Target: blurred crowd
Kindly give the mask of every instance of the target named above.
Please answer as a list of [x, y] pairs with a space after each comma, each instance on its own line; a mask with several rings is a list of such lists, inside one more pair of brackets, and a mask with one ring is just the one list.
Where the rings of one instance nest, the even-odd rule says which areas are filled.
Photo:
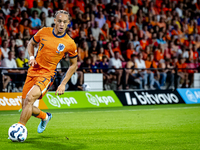
[[[175, 72], [176, 73], [179, 87], [191, 87], [194, 80], [194, 73], [199, 72], [200, 57], [200, 0], [45, 0], [20, 0], [16, 1], [12, 0], [8, 1], [4, 0], [0, 0], [0, 42], [1, 46], [0, 51], [0, 67], [13, 68], [17, 68], [14, 70], [4, 70], [2, 74], [3, 88], [6, 92], [9, 81], [24, 81], [28, 65], [29, 56], [27, 50], [27, 45], [31, 37], [42, 27], [54, 27], [54, 15], [57, 10], [69, 10], [71, 22], [66, 32], [74, 39], [77, 45], [78, 55], [78, 70], [75, 75], [78, 81], [77, 84], [82, 85], [84, 81], [83, 77], [83, 73], [103, 73], [104, 85], [105, 90], [110, 89], [110, 84], [115, 82], [118, 90], [123, 89], [135, 88], [144, 89], [169, 89], [174, 87]], [[70, 66], [67, 54], [58, 65], [58, 69], [59, 75], [54, 84], [58, 84], [64, 74], [64, 70], [59, 68], [67, 68]], [[18, 84], [16, 89], [21, 91], [22, 85]], [[38, 46], [35, 46], [36, 53]], [[20, 76], [12, 74], [20, 74]]]

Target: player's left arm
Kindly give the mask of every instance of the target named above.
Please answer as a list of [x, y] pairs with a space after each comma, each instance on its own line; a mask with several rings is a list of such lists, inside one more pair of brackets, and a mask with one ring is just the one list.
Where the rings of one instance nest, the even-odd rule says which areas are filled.
[[58, 95], [64, 94], [65, 90], [65, 86], [75, 71], [76, 71], [77, 67], [77, 57], [73, 58], [70, 59], [70, 64], [71, 64], [67, 72], [65, 77], [61, 83], [58, 87], [55, 93], [55, 96], [58, 92]]

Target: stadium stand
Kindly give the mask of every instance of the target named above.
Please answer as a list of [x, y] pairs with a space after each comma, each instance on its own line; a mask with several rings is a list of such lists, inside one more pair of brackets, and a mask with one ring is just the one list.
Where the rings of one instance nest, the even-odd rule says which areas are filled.
[[[12, 73], [25, 74], [27, 69], [27, 60], [29, 57], [27, 51], [27, 41], [42, 27], [54, 27], [53, 16], [57, 10], [63, 9], [70, 12], [71, 18], [71, 23], [66, 32], [76, 41], [79, 56], [78, 59], [78, 72], [82, 81], [76, 83], [83, 84], [82, 73], [89, 72], [94, 73], [103, 72], [104, 84], [104, 89], [108, 91], [110, 84], [117, 83], [118, 89], [142, 88], [149, 89], [169, 89], [179, 87], [189, 87], [193, 86], [194, 78], [194, 73], [200, 72], [200, 0], [121, 0], [40, 0], [32, 1], [34, 0], [4, 1], [0, 1], [0, 42], [1, 46], [0, 51], [0, 59], [2, 91], [11, 91], [15, 88], [15, 91], [21, 91], [21, 86], [14, 88], [12, 82], [17, 80], [13, 77]], [[112, 73], [108, 69], [117, 69], [120, 74]], [[119, 68], [111, 64], [114, 62], [120, 62]], [[17, 65], [14, 67], [8, 65], [15, 60]], [[15, 54], [9, 57], [9, 52], [13, 52]], [[119, 52], [119, 56], [115, 57], [115, 52]], [[6, 66], [6, 72], [1, 69]], [[16, 68], [19, 70], [13, 70], [8, 68]], [[51, 88], [55, 90], [57, 84]], [[60, 71], [67, 71], [64, 68]]]

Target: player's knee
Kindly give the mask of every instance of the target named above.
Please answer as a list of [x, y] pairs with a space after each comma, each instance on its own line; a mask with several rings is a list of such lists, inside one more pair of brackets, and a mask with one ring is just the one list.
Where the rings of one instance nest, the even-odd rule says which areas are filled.
[[27, 94], [25, 101], [25, 105], [29, 104], [33, 105], [34, 102], [34, 98], [32, 94]]

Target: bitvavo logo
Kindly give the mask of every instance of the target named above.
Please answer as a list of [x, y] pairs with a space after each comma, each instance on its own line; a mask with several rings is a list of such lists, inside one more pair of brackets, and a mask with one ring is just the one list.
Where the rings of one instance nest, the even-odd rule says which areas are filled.
[[48, 101], [52, 106], [59, 107], [60, 108], [62, 104], [70, 106], [72, 104], [77, 104], [77, 101], [72, 97], [66, 98], [68, 97], [61, 98], [58, 96], [55, 97], [50, 94], [45, 95], [47, 96], [48, 100]]
[[127, 102], [128, 105], [137, 105], [137, 99], [142, 105], [151, 104], [158, 104], [162, 103], [164, 104], [171, 103], [175, 102], [173, 103], [178, 103], [179, 101], [178, 97], [174, 94], [173, 93], [169, 93], [163, 94], [165, 93], [155, 94], [150, 94], [147, 92], [141, 92], [141, 94], [139, 94], [136, 92], [134, 92], [135, 96], [136, 97], [131, 98], [131, 96], [129, 92], [125, 92], [125, 95]]
[[186, 95], [188, 99], [189, 100], [193, 102], [197, 103], [198, 100], [197, 99], [193, 93], [189, 90], [187, 90], [186, 93]]
[[106, 96], [108, 97], [104, 96], [100, 97], [97, 95], [94, 96], [89, 93], [85, 93], [86, 96], [89, 102], [94, 105], [99, 106], [100, 103], [106, 103], [104, 104], [108, 105], [108, 103], [115, 103], [115, 100], [110, 96]]

